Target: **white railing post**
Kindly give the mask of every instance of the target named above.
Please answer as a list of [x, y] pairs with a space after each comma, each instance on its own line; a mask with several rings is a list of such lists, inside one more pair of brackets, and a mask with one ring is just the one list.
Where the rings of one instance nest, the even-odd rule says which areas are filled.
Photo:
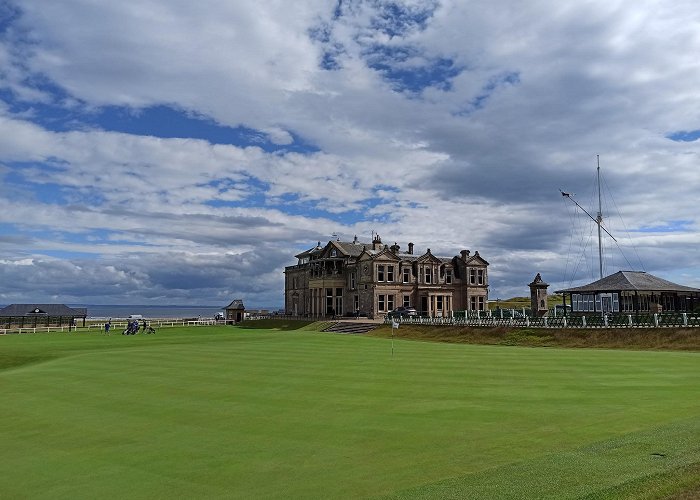
[[686, 328], [688, 325], [687, 313], [685, 312], [682, 313], [683, 317], [683, 323]]
[[632, 315], [628, 315], [628, 324], [631, 328], [633, 323], [632, 320]]
[[654, 316], [654, 323], [655, 327], [657, 327], [659, 326], [658, 315], [657, 313], [654, 313], [653, 318]]
[[526, 322], [526, 326], [529, 327], [530, 325], [530, 320], [528, 316], [525, 317]]
[[583, 316], [582, 317], [582, 324], [584, 328], [587, 326], [586, 319], [585, 315]]
[[608, 317], [606, 313], [604, 316], [604, 324], [607, 329], [608, 326]]
[[547, 327], [548, 327], [548, 320], [547, 316], [542, 317], [544, 318], [544, 326]]
[[565, 329], [567, 326], [567, 319], [565, 315], [563, 319], [563, 325]]

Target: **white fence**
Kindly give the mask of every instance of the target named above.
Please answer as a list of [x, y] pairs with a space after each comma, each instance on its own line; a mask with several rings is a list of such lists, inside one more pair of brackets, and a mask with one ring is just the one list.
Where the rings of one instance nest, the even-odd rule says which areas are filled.
[[[106, 323], [94, 323], [81, 327], [58, 326], [52, 327], [38, 327], [8, 328], [4, 329], [0, 328], [0, 335], [8, 334], [61, 332], [66, 333], [87, 333], [104, 332], [104, 325]], [[225, 325], [225, 321], [211, 319], [195, 320], [173, 319], [163, 318], [165, 319], [154, 319], [146, 320], [148, 325], [156, 329], [183, 326], [202, 326]], [[121, 334], [126, 328], [127, 324], [127, 320], [117, 320], [111, 322], [111, 326], [110, 333], [116, 333]]]

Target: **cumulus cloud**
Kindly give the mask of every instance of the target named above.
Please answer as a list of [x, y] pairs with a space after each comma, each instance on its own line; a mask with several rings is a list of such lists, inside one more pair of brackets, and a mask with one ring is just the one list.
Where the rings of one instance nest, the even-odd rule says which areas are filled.
[[[700, 286], [700, 271], [691, 256], [700, 239], [695, 198], [700, 186], [696, 167], [700, 150], [697, 95], [700, 14], [690, 0], [664, 4], [652, 0], [569, 4], [538, 0], [516, 9], [508, 0], [479, 5], [455, 1], [242, 2], [130, 0], [115, 3], [26, 1], [4, 3], [0, 12], [0, 176], [7, 189], [0, 192], [0, 257], [5, 262], [35, 261], [21, 269], [83, 277], [85, 296], [100, 293], [92, 284], [101, 269], [116, 283], [109, 295], [120, 302], [118, 290], [148, 288], [165, 302], [189, 302], [235, 291], [227, 283], [256, 282], [244, 289], [269, 305], [282, 302], [282, 268], [297, 251], [336, 232], [347, 239], [375, 231], [404, 245], [409, 241], [450, 255], [465, 247], [477, 250], [491, 263], [492, 295], [523, 295], [536, 271], [554, 284], [590, 278], [583, 272], [572, 276], [569, 254], [589, 245], [580, 235], [572, 246], [572, 228], [587, 236], [591, 229], [564, 206], [558, 189], [575, 192], [591, 210], [596, 154], [600, 154], [606, 186], [616, 201], [605, 210], [619, 212], [624, 224], [610, 228], [627, 234], [626, 253], [636, 248], [647, 270], [664, 275], [682, 267], [686, 284]], [[111, 130], [107, 122], [96, 125], [93, 117], [107, 107], [134, 112], [160, 105], [212, 124], [252, 131], [247, 142], [224, 144], [197, 138]], [[233, 264], [251, 266], [244, 274], [217, 270]], [[57, 288], [33, 283], [38, 293], [61, 293]], [[3, 272], [19, 273], [20, 266], [2, 263]], [[610, 262], [610, 273], [629, 264]], [[80, 286], [63, 292], [78, 297]]]

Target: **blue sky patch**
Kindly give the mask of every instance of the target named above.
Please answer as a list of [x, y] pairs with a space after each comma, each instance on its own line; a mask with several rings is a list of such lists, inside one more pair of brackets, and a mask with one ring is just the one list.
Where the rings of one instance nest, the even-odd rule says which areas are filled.
[[696, 130], [690, 131], [677, 131], [666, 135], [666, 138], [670, 139], [677, 142], [692, 142], [696, 140], [700, 139], [700, 129]]
[[419, 7], [410, 8], [400, 4], [399, 2], [388, 2], [380, 8], [378, 15], [372, 20], [371, 27], [376, 30], [380, 31], [391, 37], [403, 36], [413, 31], [421, 31], [425, 29], [437, 6], [436, 2], [427, 2]]
[[467, 115], [475, 111], [483, 108], [487, 102], [498, 89], [507, 86], [514, 86], [520, 84], [520, 73], [516, 71], [512, 71], [493, 76], [489, 80], [482, 88], [480, 93], [472, 99], [464, 109], [456, 113], [457, 116]]
[[451, 80], [460, 74], [464, 68], [456, 65], [452, 59], [441, 57], [425, 61], [424, 65], [411, 66], [410, 63], [400, 64], [413, 56], [415, 49], [404, 47], [375, 47], [373, 51], [367, 54], [369, 67], [381, 73], [385, 80], [389, 81], [394, 89], [399, 92], [419, 93], [427, 88], [432, 87], [447, 91], [452, 88]]
[[20, 16], [20, 12], [19, 8], [12, 5], [8, 2], [4, 1], [0, 1], [0, 35], [4, 34], [16, 19]]
[[693, 220], [673, 220], [664, 225], [643, 227], [631, 230], [631, 232], [650, 233], [658, 233], [679, 232], [683, 232], [691, 230], [690, 226], [693, 224]]

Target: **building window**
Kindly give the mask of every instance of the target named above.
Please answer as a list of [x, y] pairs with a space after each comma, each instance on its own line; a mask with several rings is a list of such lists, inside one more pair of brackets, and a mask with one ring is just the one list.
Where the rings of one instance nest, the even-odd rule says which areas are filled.
[[432, 267], [425, 267], [425, 283], [427, 284], [431, 284], [432, 282]]
[[333, 248], [332, 250], [331, 248], [330, 256], [332, 257], [336, 257], [337, 255], [337, 249]]
[[638, 296], [639, 306], [639, 310], [642, 311], [649, 311], [650, 298], [649, 295], [640, 295]]
[[479, 269], [478, 271], [477, 269], [477, 280], [479, 285], [483, 285], [484, 283], [484, 271], [483, 269]]
[[333, 308], [333, 289], [331, 288], [326, 288], [326, 314], [332, 314]]
[[675, 309], [675, 304], [674, 297], [672, 296], [665, 295], [662, 297], [663, 307], [663, 311], [674, 311]]
[[394, 266], [392, 265], [388, 265], [387, 268], [387, 282], [393, 282], [394, 280]]
[[394, 297], [396, 297], [392, 294], [393, 295], [387, 295], [387, 309], [388, 311], [392, 311], [394, 308]]
[[484, 311], [485, 309], [485, 299], [483, 296], [479, 296], [478, 299], [478, 308], [480, 311]]
[[385, 312], [386, 310], [386, 296], [382, 294], [381, 294], [379, 295], [378, 296], [378, 312]]
[[409, 267], [404, 267], [403, 270], [403, 277], [402, 279], [403, 283], [408, 283], [410, 282], [410, 278], [411, 270]]
[[472, 268], [470, 268], [469, 271], [469, 283], [472, 284], [476, 284], [476, 270]]
[[475, 296], [471, 296], [473, 297], [470, 297], [470, 310], [476, 310], [477, 308], [477, 301]]
[[450, 269], [446, 269], [445, 272], [445, 283], [448, 284], [452, 284], [452, 270]]
[[378, 265], [377, 268], [377, 282], [381, 282], [385, 281], [385, 266], [383, 265]]
[[354, 311], [357, 313], [359, 313], [359, 295], [355, 294], [353, 300], [354, 307]]
[[410, 295], [403, 295], [403, 306], [406, 307], [410, 307]]
[[356, 287], [356, 274], [354, 271], [350, 273], [350, 287], [351, 289], [355, 289]]

